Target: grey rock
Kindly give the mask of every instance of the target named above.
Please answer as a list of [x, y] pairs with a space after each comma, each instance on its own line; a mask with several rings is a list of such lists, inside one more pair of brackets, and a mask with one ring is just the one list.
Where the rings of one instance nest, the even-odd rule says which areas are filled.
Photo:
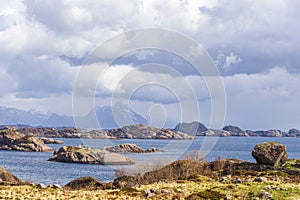
[[257, 144], [254, 148], [252, 152], [252, 156], [255, 158], [257, 163], [259, 164], [263, 164], [273, 166], [278, 166], [283, 164], [287, 161], [288, 157], [287, 153], [286, 148], [285, 146], [275, 142], [264, 142], [266, 143]]
[[137, 175], [124, 175], [119, 177], [115, 179], [114, 178], [113, 185], [115, 187], [121, 189], [127, 187], [138, 187], [140, 186], [142, 181], [142, 177]]
[[50, 161], [65, 162], [72, 163], [93, 164], [114, 165], [129, 165], [134, 164], [133, 160], [125, 156], [107, 151], [103, 150], [82, 148], [70, 146], [64, 146], [54, 151], [54, 153], [52, 157], [47, 160]]
[[89, 176], [84, 176], [86, 177], [81, 177], [71, 181], [72, 182], [67, 183], [64, 187], [68, 189], [87, 189], [92, 190], [105, 189], [106, 187], [106, 183], [99, 180], [93, 177]]
[[254, 180], [254, 182], [266, 182], [269, 180], [265, 177], [256, 177]]
[[57, 189], [62, 189], [62, 186], [59, 184], [53, 184], [52, 188]]
[[231, 195], [227, 194], [224, 199], [225, 200], [230, 200], [234, 199]]
[[14, 185], [22, 183], [22, 181], [18, 178], [4, 169], [5, 168], [0, 167], [0, 183], [3, 185]]
[[47, 187], [47, 186], [43, 184], [37, 184], [37, 188], [42, 189], [48, 188]]
[[252, 180], [248, 178], [247, 178], [243, 181], [246, 182], [252, 182]]
[[156, 194], [153, 193], [149, 190], [142, 190], [142, 194], [144, 198], [150, 198], [154, 196]]
[[219, 181], [221, 182], [228, 183], [229, 182], [229, 178], [227, 177], [221, 177]]
[[266, 131], [264, 136], [267, 137], [282, 137], [283, 135], [282, 136], [282, 131], [273, 129], [269, 130]]
[[32, 151], [39, 152], [52, 151], [52, 148], [46, 146], [42, 140], [33, 136], [27, 135], [27, 136], [23, 134], [16, 131], [6, 130], [1, 130], [0, 133], [0, 150], [8, 150], [25, 151], [29, 152]]
[[60, 140], [55, 140], [52, 138], [39, 138], [46, 144], [64, 144], [64, 141]]
[[242, 180], [239, 178], [237, 178], [232, 181], [234, 184], [238, 184], [242, 183]]
[[296, 129], [290, 129], [288, 132], [288, 136], [291, 137], [300, 137], [300, 130]]
[[174, 130], [174, 131], [186, 133], [192, 135], [202, 135], [202, 133], [206, 132], [208, 130], [202, 123], [194, 121], [195, 122], [187, 123], [181, 123], [177, 124]]
[[161, 193], [167, 194], [171, 193], [171, 191], [166, 189], [161, 189]]
[[172, 131], [172, 130], [162, 128], [162, 129], [152, 127], [141, 124], [133, 124], [135, 125], [131, 125], [125, 126], [121, 128], [108, 130], [108, 135], [113, 137], [120, 138], [141, 139], [170, 139], [183, 140], [181, 139], [188, 140], [193, 139], [195, 138], [185, 133]]
[[272, 195], [270, 193], [263, 191], [262, 191], [258, 193], [258, 197], [264, 199], [272, 199]]
[[229, 132], [231, 136], [248, 136], [248, 134], [244, 131], [238, 127], [236, 126], [228, 125], [230, 126], [225, 126], [223, 129], [223, 131], [225, 131]]
[[273, 185], [268, 185], [270, 186], [267, 186], [263, 189], [266, 190], [280, 190], [282, 189], [278, 187]]
[[162, 152], [164, 151], [154, 148], [152, 148], [145, 150], [135, 144], [131, 144], [125, 143], [127, 144], [120, 144], [120, 145], [104, 147], [103, 150], [105, 150], [116, 153], [145, 153], [158, 152]]
[[161, 192], [159, 190], [155, 188], [151, 188], [150, 191], [150, 192], [155, 194], [159, 194]]

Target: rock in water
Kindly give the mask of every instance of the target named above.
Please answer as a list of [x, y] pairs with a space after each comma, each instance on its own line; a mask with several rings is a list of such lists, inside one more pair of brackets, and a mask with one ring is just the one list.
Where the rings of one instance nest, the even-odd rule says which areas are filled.
[[4, 169], [1, 166], [0, 168], [0, 185], [13, 185], [20, 184], [21, 182], [21, 180], [15, 176], [8, 172]]
[[287, 161], [288, 157], [287, 151], [285, 146], [279, 143], [275, 142], [263, 142], [265, 143], [258, 144], [255, 146], [252, 152], [252, 156], [254, 157], [258, 164], [263, 164], [273, 166], [278, 166], [283, 164]]
[[120, 144], [120, 145], [104, 147], [104, 151], [105, 150], [116, 153], [147, 153], [158, 152], [162, 152], [164, 151], [154, 148], [152, 148], [145, 150], [135, 144], [132, 144], [127, 143], [123, 144]]
[[101, 189], [105, 189], [107, 184], [106, 183], [99, 180], [90, 176], [86, 176], [84, 177], [78, 178], [70, 182], [64, 186], [64, 188], [69, 189], [87, 189], [94, 190]]
[[52, 138], [39, 138], [46, 144], [64, 144], [64, 141], [60, 140], [56, 140]]
[[42, 140], [33, 136], [27, 135], [27, 136], [23, 134], [16, 131], [8, 130], [2, 130], [0, 133], [0, 150], [8, 150], [27, 151], [34, 151], [39, 152], [52, 151], [52, 148], [46, 146]]
[[64, 146], [60, 148], [56, 150], [55, 149], [53, 156], [47, 161], [54, 161], [72, 163], [93, 164], [114, 165], [127, 165], [134, 164], [133, 160], [125, 156], [116, 153], [112, 153], [108, 151], [104, 150], [94, 149], [82, 148], [70, 146]]

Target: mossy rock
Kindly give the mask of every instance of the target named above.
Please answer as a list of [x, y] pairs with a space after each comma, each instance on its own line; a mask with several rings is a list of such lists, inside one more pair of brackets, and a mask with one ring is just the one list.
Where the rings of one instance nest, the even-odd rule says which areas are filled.
[[198, 193], [198, 196], [202, 198], [209, 199], [213, 200], [222, 199], [226, 197], [226, 195], [218, 191], [216, 191], [208, 189]]

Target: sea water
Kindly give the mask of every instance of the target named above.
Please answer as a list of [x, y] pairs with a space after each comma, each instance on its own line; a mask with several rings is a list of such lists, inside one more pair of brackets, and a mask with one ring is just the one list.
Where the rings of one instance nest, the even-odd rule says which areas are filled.
[[219, 158], [234, 158], [254, 162], [251, 152], [255, 145], [259, 143], [268, 141], [279, 142], [286, 146], [290, 158], [295, 158], [300, 159], [300, 138], [286, 138], [252, 137], [198, 137], [194, 140], [167, 140], [129, 139], [117, 140], [95, 139], [62, 139], [65, 143], [60, 145], [56, 144], [48, 145], [55, 149], [65, 145], [69, 145], [76, 146], [81, 143], [94, 148], [101, 148], [105, 146], [114, 145], [125, 143], [133, 143], [145, 149], [152, 148], [152, 147], [164, 150], [166, 152], [161, 152], [142, 154], [124, 154], [137, 162], [132, 166], [112, 166], [66, 163], [46, 161], [52, 156], [53, 152], [31, 152], [9, 151], [0, 151], [0, 166], [12, 173], [24, 181], [31, 181], [36, 183], [51, 184], [56, 183], [64, 185], [70, 181], [83, 176], [92, 176], [103, 181], [111, 181], [119, 175], [118, 171], [124, 171], [130, 173], [143, 173], [147, 171], [161, 167], [173, 161], [187, 157], [191, 154], [197, 153], [201, 157], [205, 157], [204, 160], [211, 161]]

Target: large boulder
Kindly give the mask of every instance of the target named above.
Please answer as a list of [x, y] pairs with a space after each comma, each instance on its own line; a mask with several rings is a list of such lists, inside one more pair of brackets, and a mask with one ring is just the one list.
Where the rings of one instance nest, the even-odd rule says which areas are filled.
[[64, 146], [60, 148], [56, 150], [55, 149], [53, 156], [47, 161], [54, 161], [72, 163], [93, 164], [114, 165], [128, 165], [136, 163], [131, 159], [125, 156], [115, 153], [114, 153], [104, 150], [86, 148], [82, 148], [71, 146]]
[[118, 153], [145, 153], [158, 152], [162, 152], [164, 151], [154, 148], [152, 148], [145, 150], [135, 144], [132, 144], [127, 143], [123, 144], [120, 144], [120, 145], [104, 147], [103, 149], [111, 152]]
[[52, 148], [49, 147], [44, 144], [43, 140], [42, 140], [31, 135], [25, 135], [16, 131], [8, 130], [2, 130], [0, 133], [0, 150], [8, 150], [27, 151], [34, 151], [39, 152], [52, 151]]
[[252, 155], [255, 159], [258, 164], [263, 164], [273, 166], [278, 166], [283, 164], [287, 161], [288, 157], [287, 151], [285, 146], [279, 143], [275, 142], [263, 142], [265, 143], [258, 144], [255, 146], [252, 152]]
[[74, 180], [73, 180], [65, 185], [64, 188], [69, 189], [76, 189], [74, 190], [81, 189], [97, 190], [99, 189], [101, 190], [106, 188], [107, 185], [108, 184], [90, 176], [84, 176], [86, 177], [81, 177]]
[[21, 180], [1, 167], [0, 168], [0, 185], [16, 185], [21, 183]]
[[142, 177], [138, 175], [124, 175], [117, 178], [113, 181], [113, 186], [120, 189], [130, 187], [139, 187], [143, 182], [143, 177]]

